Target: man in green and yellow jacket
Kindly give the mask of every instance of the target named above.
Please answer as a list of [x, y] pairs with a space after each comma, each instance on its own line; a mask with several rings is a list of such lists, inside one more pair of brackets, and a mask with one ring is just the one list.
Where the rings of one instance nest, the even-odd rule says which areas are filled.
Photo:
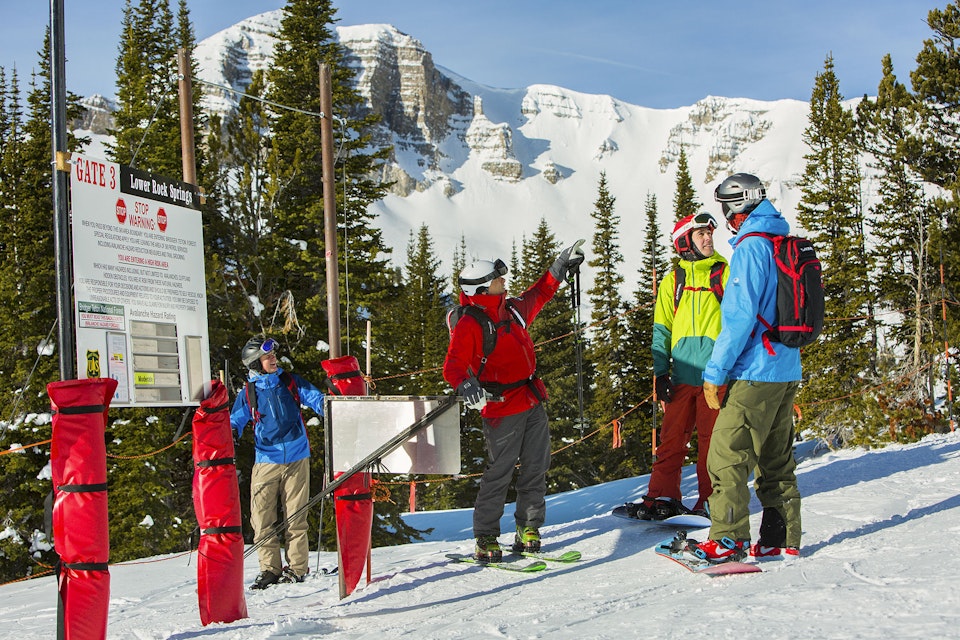
[[682, 466], [687, 454], [687, 446], [696, 428], [698, 447], [697, 471], [699, 495], [692, 511], [706, 516], [705, 502], [711, 493], [711, 480], [707, 473], [706, 462], [713, 426], [719, 411], [709, 408], [703, 396], [702, 374], [721, 328], [720, 302], [728, 275], [727, 260], [714, 251], [713, 234], [718, 223], [708, 212], [687, 216], [677, 222], [672, 235], [674, 246], [681, 258], [674, 270], [666, 274], [660, 283], [655, 310], [652, 346], [654, 366], [656, 397], [662, 404], [664, 414], [657, 455], [643, 502], [625, 505], [628, 515], [647, 520], [658, 520], [690, 512], [681, 502], [680, 479]]

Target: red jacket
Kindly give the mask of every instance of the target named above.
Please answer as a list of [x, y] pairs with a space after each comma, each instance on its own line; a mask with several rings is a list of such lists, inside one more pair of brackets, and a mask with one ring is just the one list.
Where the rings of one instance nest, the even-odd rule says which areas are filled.
[[[481, 383], [510, 384], [531, 378], [537, 369], [533, 342], [526, 328], [558, 290], [560, 283], [548, 272], [518, 297], [509, 299], [525, 323], [521, 324], [506, 306], [506, 294], [494, 295], [486, 294], [467, 296], [461, 292], [460, 302], [478, 307], [495, 322], [512, 321], [499, 326], [496, 345], [488, 357], [479, 379]], [[466, 379], [480, 370], [482, 355], [482, 326], [474, 319], [465, 313], [454, 327], [443, 369], [444, 378], [455, 390]], [[480, 413], [484, 418], [491, 419], [517, 414], [537, 405], [540, 401], [546, 399], [546, 390], [541, 380], [534, 377], [532, 383], [505, 390], [502, 402], [488, 402]]]

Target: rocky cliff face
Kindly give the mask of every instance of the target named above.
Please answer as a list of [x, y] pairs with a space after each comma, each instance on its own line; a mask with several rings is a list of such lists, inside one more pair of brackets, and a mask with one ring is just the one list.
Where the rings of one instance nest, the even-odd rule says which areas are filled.
[[101, 95], [97, 94], [81, 99], [84, 109], [83, 116], [68, 124], [72, 130], [84, 130], [99, 135], [107, 135], [107, 130], [113, 126], [113, 113], [116, 108], [114, 103]]
[[[420, 42], [388, 25], [365, 25], [358, 27], [346, 27], [338, 29], [340, 39], [347, 52], [347, 64], [357, 68], [356, 87], [367, 102], [368, 109], [381, 117], [381, 125], [374, 141], [381, 146], [392, 145], [394, 165], [384, 177], [395, 181], [393, 191], [402, 197], [437, 180], [435, 173], [440, 171], [444, 157], [439, 145], [451, 135], [459, 122], [469, 121], [473, 116], [473, 103], [470, 95], [449, 78], [440, 73], [434, 65], [431, 54], [425, 50]], [[415, 176], [397, 162], [398, 156], [411, 154], [420, 159]]]

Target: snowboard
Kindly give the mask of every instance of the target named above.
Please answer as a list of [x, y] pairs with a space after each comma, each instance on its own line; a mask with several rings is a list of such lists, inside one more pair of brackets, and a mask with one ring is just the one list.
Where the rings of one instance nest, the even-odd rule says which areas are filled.
[[686, 529], [707, 528], [711, 526], [710, 518], [692, 514], [683, 514], [670, 517], [663, 520], [643, 520], [628, 515], [626, 505], [622, 505], [613, 509], [612, 515], [638, 523], [645, 524], [670, 527], [676, 529]]
[[712, 577], [727, 575], [762, 572], [761, 568], [754, 564], [732, 561], [716, 563], [694, 557], [681, 551], [674, 551], [674, 543], [679, 538], [669, 538], [657, 544], [653, 549], [656, 553], [677, 563], [693, 573], [703, 574]]
[[512, 561], [490, 562], [480, 562], [476, 557], [471, 554], [446, 554], [447, 558], [454, 562], [473, 564], [477, 566], [515, 572], [527, 573], [541, 571], [547, 568], [546, 562], [542, 560], [537, 560], [528, 563]]

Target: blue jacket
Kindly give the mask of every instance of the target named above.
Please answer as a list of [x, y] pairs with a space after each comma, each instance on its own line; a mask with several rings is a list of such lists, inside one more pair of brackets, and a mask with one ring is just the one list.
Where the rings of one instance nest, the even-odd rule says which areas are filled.
[[778, 342], [771, 342], [775, 355], [770, 354], [761, 339], [765, 328], [757, 318], [758, 314], [775, 325], [776, 312], [777, 275], [772, 243], [765, 238], [756, 236], [744, 237], [751, 232], [763, 232], [778, 235], [789, 234], [789, 224], [768, 200], [763, 200], [744, 221], [736, 236], [729, 241], [735, 250], [730, 261], [730, 272], [721, 306], [722, 328], [703, 374], [703, 380], [720, 386], [729, 380], [746, 380], [762, 382], [788, 382], [801, 380], [800, 349], [786, 346]]
[[[257, 395], [257, 410], [262, 418], [254, 424], [255, 463], [273, 463], [282, 464], [291, 463], [310, 456], [310, 448], [306, 429], [301, 416], [300, 409], [290, 391], [280, 379], [281, 369], [274, 373], [264, 375], [250, 371], [249, 380]], [[296, 374], [291, 374], [298, 387], [300, 402], [322, 416], [323, 412], [324, 395], [318, 388]], [[237, 396], [231, 411], [231, 425], [238, 435], [242, 435], [244, 427], [253, 420], [246, 394], [242, 392]]]

